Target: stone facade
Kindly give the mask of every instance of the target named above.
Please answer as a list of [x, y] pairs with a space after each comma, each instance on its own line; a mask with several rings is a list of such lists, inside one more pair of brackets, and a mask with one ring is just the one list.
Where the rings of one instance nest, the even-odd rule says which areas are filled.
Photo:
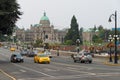
[[45, 12], [43, 16], [42, 16], [40, 21], [39, 24], [35, 24], [30, 26], [30, 29], [25, 30], [23, 29], [17, 29], [16, 31], [16, 35], [19, 40], [23, 42], [23, 41], [26, 42], [34, 42], [38, 39], [42, 39], [44, 41], [42, 42], [53, 43], [63, 43], [64, 42], [64, 38], [67, 32], [64, 30], [61, 31], [59, 30], [54, 29], [54, 27], [55, 26], [51, 25], [50, 24], [49, 18], [45, 15], [47, 14]]

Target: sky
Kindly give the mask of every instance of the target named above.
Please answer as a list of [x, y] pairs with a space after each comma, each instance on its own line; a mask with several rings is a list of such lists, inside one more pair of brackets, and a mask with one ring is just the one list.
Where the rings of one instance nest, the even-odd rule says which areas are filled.
[[19, 28], [23, 28], [27, 29], [30, 28], [30, 25], [39, 24], [40, 20], [43, 15], [44, 12], [46, 12], [46, 14], [50, 21], [51, 25], [55, 25], [54, 26], [55, 29], [59, 29], [70, 28], [71, 20], [74, 14], [76, 16], [77, 22], [79, 26], [80, 29], [82, 27], [86, 29], [92, 28], [96, 25], [97, 28], [100, 24], [101, 25], [105, 28], [109, 29], [113, 28], [115, 23], [114, 22], [114, 15], [112, 18], [112, 22], [110, 23], [109, 24], [108, 20], [111, 14], [115, 14], [115, 11], [117, 11], [117, 26], [120, 27], [120, 0], [17, 0], [17, 2], [20, 6], [20, 11], [23, 12], [23, 15], [19, 16], [22, 18], [18, 20], [16, 24]]

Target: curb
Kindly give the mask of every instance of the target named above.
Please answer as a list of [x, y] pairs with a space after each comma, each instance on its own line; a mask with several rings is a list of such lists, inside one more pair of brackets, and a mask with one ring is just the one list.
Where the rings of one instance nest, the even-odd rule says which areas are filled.
[[13, 80], [17, 80], [16, 79], [8, 74], [2, 70], [0, 68], [0, 72], [6, 76]]
[[116, 64], [108, 62], [103, 62], [103, 64], [110, 66], [120, 66], [119, 62], [118, 64]]

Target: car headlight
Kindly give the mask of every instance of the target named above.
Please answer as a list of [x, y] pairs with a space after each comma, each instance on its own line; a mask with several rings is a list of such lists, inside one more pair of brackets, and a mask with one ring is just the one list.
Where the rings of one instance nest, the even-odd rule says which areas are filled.
[[50, 58], [48, 58], [48, 61], [50, 61]]
[[20, 58], [23, 59], [23, 57]]
[[13, 58], [16, 59], [16, 57]]

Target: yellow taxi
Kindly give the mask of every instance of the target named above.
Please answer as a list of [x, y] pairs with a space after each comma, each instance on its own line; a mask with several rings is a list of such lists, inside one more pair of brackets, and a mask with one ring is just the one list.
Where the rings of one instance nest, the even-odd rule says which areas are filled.
[[50, 63], [50, 59], [48, 55], [42, 54], [37, 54], [39, 55], [35, 55], [34, 58], [34, 62], [37, 63], [48, 63], [49, 64]]
[[17, 49], [13, 47], [12, 48], [11, 46], [10, 51], [15, 51]]

